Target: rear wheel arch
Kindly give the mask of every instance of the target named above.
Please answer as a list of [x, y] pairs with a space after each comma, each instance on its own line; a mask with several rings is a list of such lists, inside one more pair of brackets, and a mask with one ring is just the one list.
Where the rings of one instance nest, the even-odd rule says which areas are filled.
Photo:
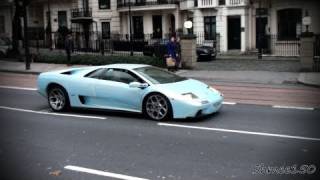
[[61, 85], [57, 83], [50, 83], [47, 85], [46, 92], [48, 93], [50, 89], [54, 88], [55, 87], [59, 87], [63, 89], [65, 91], [67, 90]]
[[[63, 93], [65, 98], [65, 107], [62, 109], [60, 110], [63, 111], [68, 110], [70, 107], [70, 100], [69, 95], [65, 88], [61, 85], [57, 83], [51, 83], [47, 86], [46, 91], [48, 99], [49, 106], [50, 104], [49, 99], [49, 95], [50, 91], [56, 88], [60, 89]], [[57, 110], [52, 109], [55, 111]]]

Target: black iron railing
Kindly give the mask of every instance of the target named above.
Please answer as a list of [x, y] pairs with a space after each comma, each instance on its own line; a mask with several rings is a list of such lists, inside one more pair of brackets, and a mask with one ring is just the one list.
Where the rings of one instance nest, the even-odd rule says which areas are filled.
[[[154, 34], [132, 34], [132, 42], [130, 43], [130, 34], [110, 34], [109, 38], [104, 38], [101, 32], [93, 31], [86, 32], [80, 31], [71, 31], [72, 35], [73, 45], [74, 49], [74, 53], [83, 54], [81, 53], [110, 54], [114, 54], [118, 55], [129, 56], [131, 49], [135, 55], [146, 55], [150, 54], [150, 50], [156, 56], [162, 57], [163, 53], [166, 52], [166, 45], [169, 41], [171, 36], [175, 35], [179, 38], [179, 33], [171, 33], [165, 34], [160, 37]], [[54, 49], [59, 49], [63, 50], [65, 47], [65, 36], [62, 32], [57, 32], [47, 33], [39, 29], [30, 31], [35, 38], [30, 39], [30, 46], [37, 48], [47, 48], [51, 47]], [[215, 46], [218, 52], [220, 49], [220, 37], [217, 33], [213, 38], [208, 36], [203, 33], [195, 33], [197, 46]], [[49, 41], [49, 36], [53, 37], [52, 38], [52, 42]]]
[[280, 38], [280, 36], [276, 34], [271, 34], [273, 35], [267, 35], [263, 37], [263, 43], [265, 46], [263, 49], [263, 53], [266, 54], [270, 54], [278, 56], [293, 57], [301, 56], [300, 55], [300, 38], [298, 37], [295, 39], [286, 39]]
[[117, 5], [118, 8], [127, 7], [130, 5], [133, 6], [139, 6], [156, 5], [160, 5], [173, 4], [177, 4], [180, 2], [177, 0], [130, 0], [132, 1], [128, 0], [118, 0]]
[[76, 8], [71, 10], [71, 14], [72, 18], [76, 18], [87, 17], [92, 17], [92, 12], [91, 8]]
[[320, 72], [320, 34], [317, 34], [316, 36], [315, 34], [314, 50], [314, 63], [313, 70], [317, 72]]

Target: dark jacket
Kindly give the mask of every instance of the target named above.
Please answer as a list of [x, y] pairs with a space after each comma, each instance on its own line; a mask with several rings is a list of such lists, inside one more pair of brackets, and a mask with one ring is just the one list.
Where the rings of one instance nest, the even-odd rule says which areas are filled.
[[176, 58], [177, 48], [177, 46], [175, 42], [169, 41], [171, 42], [168, 42], [166, 46], [167, 48], [167, 54], [173, 58]]
[[67, 37], [65, 41], [65, 49], [67, 53], [71, 53], [73, 50], [73, 43], [72, 39]]

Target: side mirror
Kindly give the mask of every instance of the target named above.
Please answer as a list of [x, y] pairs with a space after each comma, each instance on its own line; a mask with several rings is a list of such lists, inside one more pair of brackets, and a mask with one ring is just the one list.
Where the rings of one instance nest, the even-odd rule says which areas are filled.
[[139, 88], [143, 89], [148, 87], [148, 84], [146, 83], [132, 82], [130, 84], [129, 82], [129, 87], [132, 88]]

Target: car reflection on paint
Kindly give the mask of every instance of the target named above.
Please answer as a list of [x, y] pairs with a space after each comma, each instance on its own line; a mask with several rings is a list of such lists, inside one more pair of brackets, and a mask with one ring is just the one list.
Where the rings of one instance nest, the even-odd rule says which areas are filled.
[[147, 65], [135, 64], [115, 64], [111, 65], [77, 68], [41, 73], [38, 78], [38, 89], [39, 93], [47, 98], [50, 107], [55, 111], [64, 111], [71, 107], [84, 108], [106, 109], [135, 112], [144, 114], [151, 119], [160, 121], [175, 118], [183, 118], [194, 117], [211, 114], [216, 112], [222, 107], [223, 96], [220, 92], [200, 81], [179, 76], [175, 74], [162, 69]]

